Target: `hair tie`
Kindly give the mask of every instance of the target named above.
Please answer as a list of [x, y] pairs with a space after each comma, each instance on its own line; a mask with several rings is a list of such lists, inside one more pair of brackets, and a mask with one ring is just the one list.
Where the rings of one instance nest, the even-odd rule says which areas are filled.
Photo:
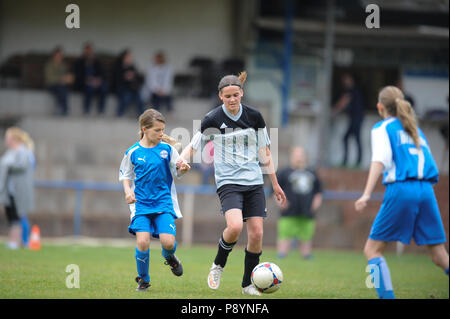
[[230, 84], [226, 84], [220, 87], [219, 86], [219, 90], [220, 92], [223, 88], [231, 86], [236, 86], [240, 88], [242, 88], [241, 85], [234, 83], [228, 83]]

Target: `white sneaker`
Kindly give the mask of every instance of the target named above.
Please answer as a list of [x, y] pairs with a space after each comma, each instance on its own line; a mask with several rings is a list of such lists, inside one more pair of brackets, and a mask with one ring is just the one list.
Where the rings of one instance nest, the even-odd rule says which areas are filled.
[[249, 286], [242, 288], [242, 294], [253, 295], [261, 296], [262, 294], [252, 285], [254, 284], [250, 284]]
[[221, 275], [224, 269], [219, 265], [215, 265], [214, 262], [213, 263], [208, 276], [208, 280], [207, 278], [209, 288], [210, 288], [215, 290], [219, 288]]

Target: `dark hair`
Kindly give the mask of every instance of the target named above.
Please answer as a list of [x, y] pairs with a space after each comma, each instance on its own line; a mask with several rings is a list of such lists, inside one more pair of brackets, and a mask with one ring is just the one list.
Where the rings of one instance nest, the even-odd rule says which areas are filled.
[[224, 87], [231, 86], [237, 86], [242, 89], [247, 77], [247, 75], [246, 71], [242, 71], [238, 76], [232, 75], [227, 75], [223, 77], [220, 81], [218, 86], [218, 90], [221, 91]]

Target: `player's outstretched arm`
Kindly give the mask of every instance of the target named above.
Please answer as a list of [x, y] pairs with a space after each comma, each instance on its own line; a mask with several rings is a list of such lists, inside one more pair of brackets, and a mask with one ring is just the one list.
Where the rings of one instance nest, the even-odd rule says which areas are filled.
[[370, 198], [373, 191], [376, 185], [378, 179], [382, 172], [383, 172], [384, 166], [381, 162], [372, 162], [371, 166], [370, 167], [368, 178], [366, 184], [363, 194], [355, 203], [355, 209], [360, 212], [367, 206], [367, 203]]
[[192, 147], [192, 143], [189, 143], [182, 151], [180, 154], [180, 158], [188, 163], [189, 163], [193, 155], [195, 154], [196, 150]]
[[176, 163], [176, 165], [177, 175], [179, 176], [183, 175], [191, 169], [191, 167], [180, 155]]

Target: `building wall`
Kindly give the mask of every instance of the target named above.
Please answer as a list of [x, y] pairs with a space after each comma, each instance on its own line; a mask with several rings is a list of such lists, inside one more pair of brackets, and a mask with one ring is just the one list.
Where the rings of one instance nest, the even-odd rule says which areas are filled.
[[222, 59], [230, 55], [232, 50], [232, 2], [225, 0], [217, 0], [213, 1], [203, 0], [188, 1], [166, 0], [149, 1], [141, 0], [121, 1], [117, 0], [97, 1], [77, 0], [76, 4], [80, 7], [80, 29], [67, 29], [65, 25], [66, 17], [70, 14], [65, 12], [67, 1], [49, 0], [40, 1], [10, 0], [1, 0], [0, 5], [0, 61], [14, 53], [31, 51], [48, 52], [58, 45], [62, 45], [67, 54], [79, 54], [84, 42], [91, 41], [98, 51], [117, 53], [127, 47], [133, 50], [138, 68], [145, 68], [156, 50], [163, 49], [176, 70], [186, 70], [189, 60], [196, 55], [202, 55]]

